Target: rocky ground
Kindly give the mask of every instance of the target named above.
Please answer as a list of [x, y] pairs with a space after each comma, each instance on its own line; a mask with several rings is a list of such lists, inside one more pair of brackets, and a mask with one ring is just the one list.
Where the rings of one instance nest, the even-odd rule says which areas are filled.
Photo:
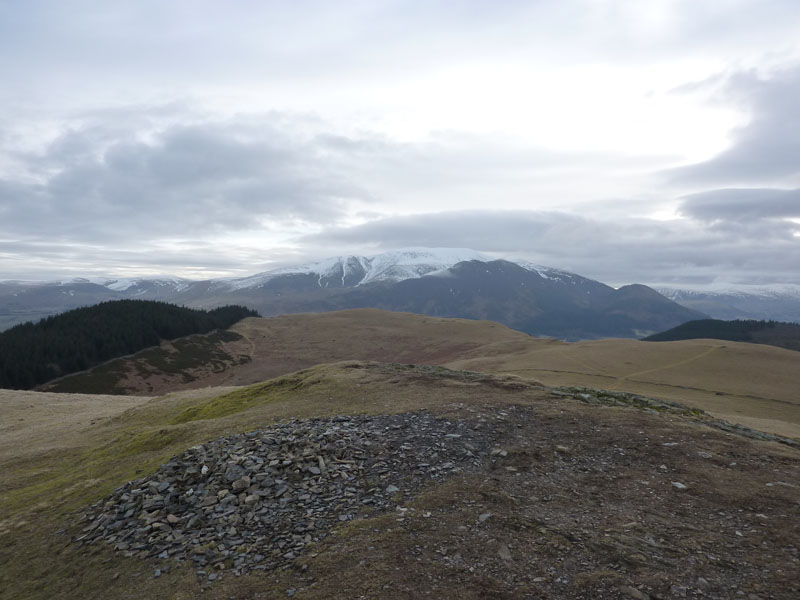
[[509, 419], [525, 420], [524, 409], [512, 408], [494, 415], [491, 421], [474, 422], [437, 418], [426, 412], [374, 417], [359, 416], [294, 421], [196, 446], [167, 463], [150, 477], [129, 483], [115, 491], [111, 498], [94, 506], [85, 516], [87, 523], [77, 541], [85, 544], [101, 540], [127, 556], [156, 557], [181, 563], [190, 560], [197, 566], [198, 574], [213, 581], [226, 570], [237, 576], [255, 570], [267, 570], [290, 564], [310, 543], [322, 540], [335, 525], [392, 508], [398, 502], [417, 493], [425, 486], [456, 474], [484, 468], [496, 457], [507, 454], [499, 448], [491, 449], [507, 434]]
[[228, 436], [190, 449], [147, 478], [129, 483], [87, 511], [75, 540], [81, 544], [107, 544], [123, 555], [151, 560], [148, 577], [158, 577], [191, 563], [201, 588], [216, 599], [214, 588], [224, 584], [224, 598], [271, 598], [279, 596], [305, 598], [645, 598], [784, 599], [800, 597], [800, 460], [792, 444], [695, 422], [704, 416], [676, 404], [581, 389], [552, 390], [549, 402], [530, 405], [453, 403], [434, 412], [416, 411], [389, 416], [356, 416], [292, 421], [242, 435]]

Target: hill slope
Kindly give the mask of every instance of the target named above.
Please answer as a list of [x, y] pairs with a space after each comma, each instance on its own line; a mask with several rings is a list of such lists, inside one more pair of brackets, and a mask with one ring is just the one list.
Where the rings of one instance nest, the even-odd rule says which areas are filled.
[[[210, 598], [248, 598], [417, 597], [429, 592], [437, 598], [601, 598], [736, 597], [738, 592], [779, 599], [796, 598], [796, 489], [800, 484], [800, 452], [791, 446], [720, 431], [716, 421], [680, 406], [629, 396], [550, 390], [516, 378], [404, 365], [351, 362], [321, 366], [242, 389], [174, 394], [121, 407], [116, 415], [94, 415], [88, 402], [71, 419], [80, 430], [57, 430], [46, 443], [0, 452], [0, 598]], [[32, 422], [58, 399], [29, 392], [0, 392], [0, 412], [17, 405]], [[276, 561], [289, 569], [273, 571]]]
[[105, 367], [63, 379], [64, 389], [109, 392], [120, 386], [125, 392], [149, 395], [216, 385], [246, 385], [318, 364], [347, 360], [360, 360], [434, 365], [499, 374], [511, 374], [553, 385], [579, 385], [631, 392], [677, 401], [702, 409], [727, 420], [786, 435], [800, 437], [800, 405], [796, 393], [798, 382], [798, 354], [784, 349], [752, 344], [706, 340], [688, 340], [663, 345], [631, 340], [600, 340], [570, 343], [544, 338], [534, 338], [492, 322], [439, 318], [367, 309], [318, 314], [244, 319], [230, 329], [242, 338], [216, 346], [229, 357], [244, 357], [219, 366], [201, 367], [165, 374], [160, 360], [152, 361], [147, 354], [115, 361]]
[[33, 323], [22, 324], [0, 333], [0, 388], [30, 388], [36, 385], [157, 344], [163, 339], [173, 339], [195, 333], [203, 333], [220, 328], [226, 328], [244, 317], [258, 314], [244, 307], [228, 306], [208, 311], [184, 308], [161, 302], [134, 300], [122, 300], [102, 303], [94, 306], [77, 309]]

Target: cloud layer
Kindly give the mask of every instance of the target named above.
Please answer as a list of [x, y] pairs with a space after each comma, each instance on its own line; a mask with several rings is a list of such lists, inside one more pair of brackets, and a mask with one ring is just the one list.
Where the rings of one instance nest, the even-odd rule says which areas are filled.
[[412, 3], [384, 0], [333, 4], [319, 0], [291, 3], [244, 0], [228, 6], [208, 0], [119, 4], [87, 0], [66, 4], [50, 0], [22, 3], [0, 2], [0, 279], [93, 274], [171, 273], [195, 277], [242, 274], [309, 258], [414, 245], [468, 247], [573, 270], [611, 282], [797, 282], [800, 169], [800, 17], [793, 0], [737, 0], [734, 11], [728, 0], [481, 2]]
[[386, 249], [404, 245], [465, 247], [476, 247], [500, 257], [524, 258], [549, 266], [556, 266], [614, 284], [637, 282], [698, 285], [716, 282], [743, 283], [800, 283], [800, 245], [792, 232], [800, 233], [799, 225], [772, 224], [744, 231], [726, 228], [710, 229], [701, 222], [692, 220], [659, 221], [647, 219], [598, 219], [557, 212], [540, 213], [527, 211], [475, 211], [471, 212], [450, 212], [383, 219], [360, 226], [334, 229], [308, 238], [306, 242], [315, 246]]
[[45, 233], [54, 238], [75, 241], [105, 241], [131, 236], [152, 239], [171, 234], [244, 229], [261, 220], [272, 219], [335, 222], [345, 200], [358, 198], [364, 193], [325, 166], [324, 160], [300, 140], [288, 138], [277, 130], [260, 131], [256, 138], [248, 131], [207, 124], [203, 126], [171, 126], [144, 142], [130, 136], [110, 141], [104, 147], [96, 143], [96, 132], [70, 131], [55, 139], [42, 156], [28, 156], [29, 170], [34, 177], [26, 181], [0, 180], [0, 202], [4, 227], [20, 234]]
[[800, 98], [800, 66], [771, 74], [767, 79], [752, 71], [736, 72], [724, 78], [716, 93], [720, 101], [738, 104], [748, 113], [748, 122], [733, 132], [730, 147], [709, 161], [675, 170], [672, 175], [673, 181], [686, 185], [776, 185], [800, 183], [800, 122], [798, 118], [797, 103]]

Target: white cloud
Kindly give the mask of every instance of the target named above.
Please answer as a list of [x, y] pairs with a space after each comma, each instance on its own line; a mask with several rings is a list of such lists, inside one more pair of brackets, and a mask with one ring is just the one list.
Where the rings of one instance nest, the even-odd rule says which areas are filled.
[[[793, 224], [785, 218], [733, 219], [770, 204], [736, 189], [793, 190], [800, 187], [797, 118], [800, 15], [793, 0], [594, 0], [416, 3], [394, 0], [346, 2], [210, 1], [108, 3], [97, 0], [0, 2], [0, 239], [7, 241], [0, 276], [60, 269], [196, 272], [233, 272], [281, 260], [363, 244], [456, 244], [513, 253], [515, 248], [565, 268], [592, 268], [591, 259], [608, 251], [607, 276], [623, 282], [625, 270], [638, 274], [661, 269], [671, 277], [712, 277], [715, 268], [730, 277], [787, 276], [780, 257], [771, 270], [766, 252], [795, 257]], [[542, 245], [527, 241], [519, 223], [539, 232]], [[762, 249], [752, 245], [755, 234], [774, 236]], [[488, 234], [476, 226], [486, 216]], [[465, 239], [460, 225], [475, 235]]]
[[795, 66], [767, 74], [750, 71], [737, 71], [721, 79], [716, 78], [708, 83], [715, 87], [717, 101], [740, 105], [748, 112], [748, 121], [732, 132], [730, 147], [707, 161], [677, 169], [669, 174], [673, 182], [687, 186], [718, 185], [788, 185], [800, 183], [800, 121], [797, 110], [800, 99], [800, 66]]
[[798, 228], [786, 222], [765, 221], [738, 228], [724, 227], [710, 228], [701, 222], [688, 219], [665, 221], [630, 218], [605, 219], [558, 212], [508, 211], [459, 211], [386, 218], [353, 227], [333, 228], [306, 238], [304, 243], [318, 249], [331, 246], [347, 248], [354, 252], [366, 247], [373, 251], [386, 250], [406, 245], [460, 247], [473, 247], [500, 257], [523, 258], [545, 265], [559, 267], [612, 284], [645, 283], [653, 284], [674, 283], [799, 283], [800, 246], [791, 234]]

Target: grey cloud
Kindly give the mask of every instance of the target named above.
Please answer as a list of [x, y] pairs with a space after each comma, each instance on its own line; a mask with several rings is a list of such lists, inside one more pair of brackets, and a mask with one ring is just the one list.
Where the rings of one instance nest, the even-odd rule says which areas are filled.
[[800, 104], [800, 65], [764, 78], [753, 72], [742, 72], [731, 75], [722, 86], [720, 101], [732, 102], [743, 106], [750, 114], [749, 122], [735, 131], [730, 148], [708, 161], [676, 169], [667, 174], [672, 181], [687, 185], [744, 185], [775, 184], [784, 181], [791, 182], [800, 177], [800, 121], [797, 108]]
[[721, 189], [698, 193], [685, 196], [680, 208], [680, 214], [707, 222], [728, 221], [747, 223], [761, 219], [775, 219], [800, 218], [800, 189]]
[[134, 240], [122, 241], [119, 245], [101, 247], [55, 241], [28, 240], [0, 241], [0, 260], [3, 266], [0, 279], [43, 280], [93, 276], [166, 275], [177, 273], [196, 279], [216, 277], [222, 274], [250, 274], [254, 265], [262, 264], [263, 255], [254, 249], [222, 247], [218, 244], [204, 240], [187, 240], [180, 244], [150, 247], [144, 251]]
[[[337, 80], [361, 77], [388, 78], [458, 60], [507, 59], [542, 61], [551, 64], [590, 57], [599, 61], [634, 62], [656, 57], [690, 55], [708, 51], [710, 46], [722, 46], [724, 55], [748, 45], [765, 45], [797, 31], [798, 16], [792, 0], [742, 0], [733, 11], [726, 0], [684, 0], [666, 3], [662, 19], [655, 20], [635, 2], [568, 0], [556, 2], [494, 2], [476, 1], [413, 3], [386, 1], [335, 3], [316, 1], [294, 3], [242, 1], [222, 4], [206, 0], [163, 2], [144, 0], [123, 5], [86, 0], [64, 3], [25, 2], [4, 11], [0, 24], [0, 66], [20, 79], [32, 71], [65, 89], [77, 76], [80, 83], [95, 86], [114, 82], [129, 87], [127, 80], [159, 82], [262, 80], [296, 81], [306, 78]], [[58, 71], [66, 62], [72, 65], [69, 81]]]
[[37, 176], [32, 180], [0, 180], [0, 231], [16, 235], [35, 234], [90, 241], [127, 234], [149, 239], [169, 233], [246, 229], [259, 219], [297, 219], [309, 222], [335, 222], [342, 212], [345, 199], [364, 198], [365, 193], [329, 167], [302, 138], [288, 136], [264, 123], [242, 130], [234, 124], [210, 123], [190, 126], [172, 126], [158, 133], [150, 141], [142, 141], [130, 130], [124, 136], [105, 139], [95, 130], [73, 130], [55, 140], [41, 156], [27, 156], [27, 166]]
[[497, 201], [506, 207], [553, 206], [566, 202], [593, 201], [596, 209], [602, 205], [596, 199], [628, 193], [641, 171], [662, 167], [669, 159], [663, 156], [630, 156], [611, 153], [557, 151], [526, 143], [519, 139], [498, 134], [468, 134], [446, 131], [437, 133], [425, 141], [405, 143], [366, 133], [356, 137], [321, 135], [315, 138], [318, 149], [338, 171], [352, 174], [384, 207], [391, 203], [402, 207], [407, 212], [429, 210], [433, 207], [481, 208]]
[[[86, 115], [38, 154], [19, 154], [26, 176], [0, 178], [0, 238], [46, 240], [104, 248], [135, 242], [142, 248], [154, 248], [158, 242], [194, 236], [209, 240], [223, 233], [229, 240], [234, 233], [296, 228], [298, 224], [315, 227], [334, 226], [350, 214], [383, 214], [397, 206], [420, 211], [436, 206], [484, 206], [496, 197], [514, 205], [528, 205], [556, 190], [566, 175], [581, 182], [574, 194], [592, 198], [606, 181], [619, 177], [628, 161], [626, 157], [551, 152], [500, 137], [441, 133], [424, 143], [400, 143], [369, 132], [350, 137], [325, 133], [325, 124], [295, 115], [275, 113], [260, 117], [211, 120], [194, 117], [192, 125], [164, 124], [161, 113], [151, 117], [144, 111], [130, 110], [126, 119], [100, 114]], [[106, 253], [86, 251], [86, 265], [103, 262]], [[657, 159], [643, 157], [638, 166]]]
[[504, 212], [475, 211], [461, 213], [451, 212], [388, 218], [349, 228], [334, 228], [304, 239], [304, 243], [313, 246], [347, 247], [354, 251], [367, 247], [377, 251], [410, 245], [468, 247], [501, 256], [526, 258], [538, 263], [569, 270], [610, 283], [723, 282], [800, 283], [800, 245], [794, 237], [785, 235], [788, 227], [782, 223], [763, 222], [758, 228], [734, 232], [712, 229], [692, 220], [658, 221], [642, 219], [601, 220], [557, 212]]

